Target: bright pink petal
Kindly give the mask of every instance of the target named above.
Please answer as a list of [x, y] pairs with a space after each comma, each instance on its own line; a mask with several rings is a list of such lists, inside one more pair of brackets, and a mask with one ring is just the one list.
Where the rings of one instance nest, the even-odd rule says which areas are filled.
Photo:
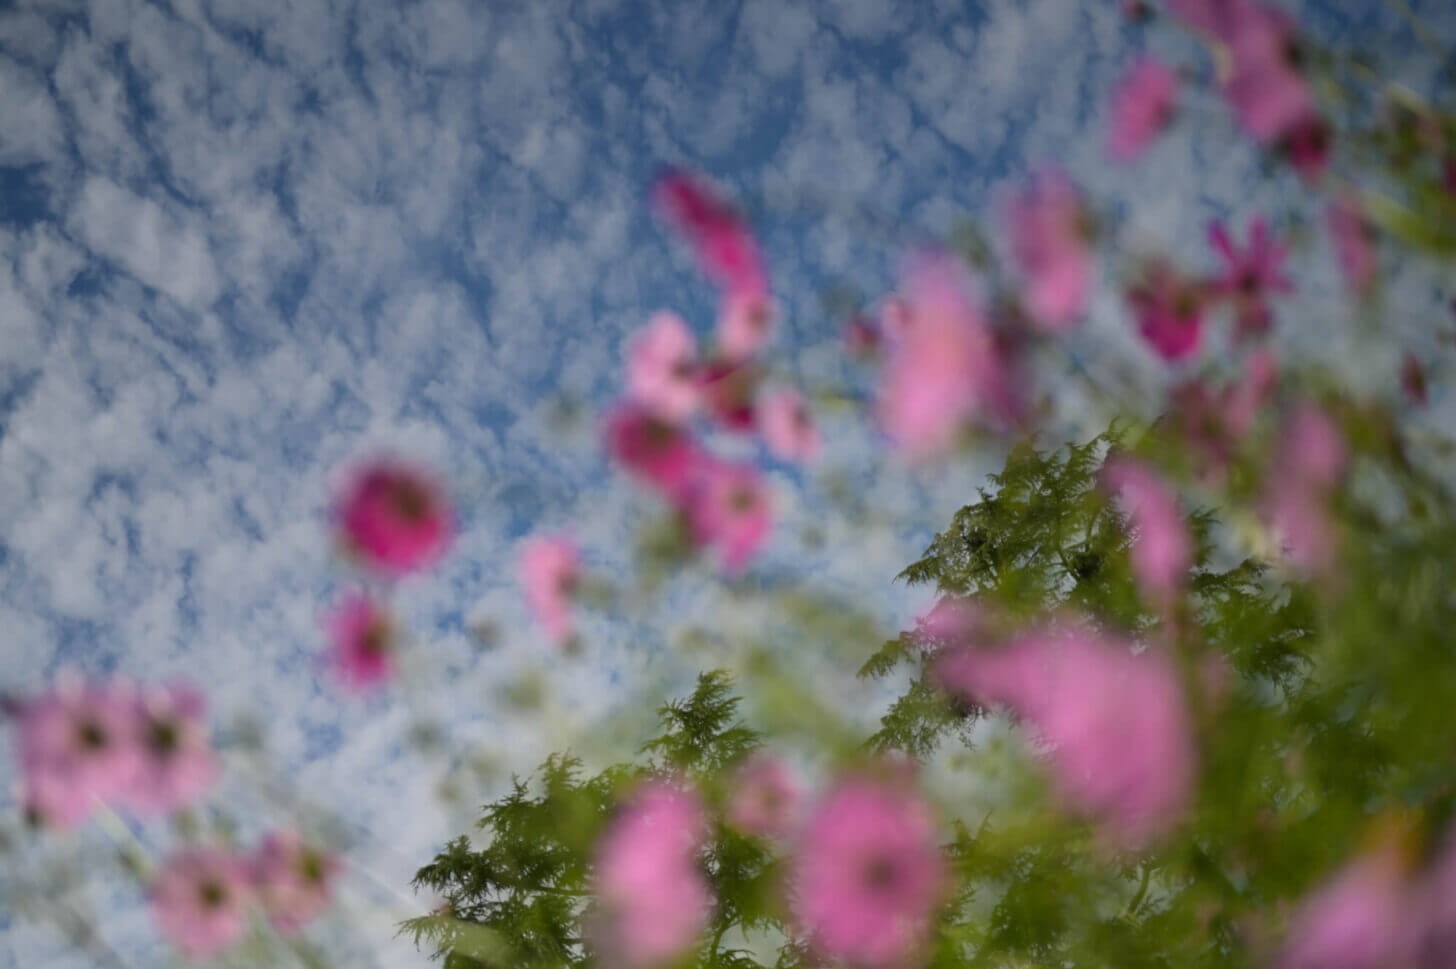
[[1109, 151], [1114, 159], [1121, 162], [1130, 162], [1140, 155], [1148, 146], [1172, 121], [1179, 84], [1177, 75], [1161, 61], [1151, 57], [1144, 57], [1131, 67], [1112, 95], [1109, 131]]
[[534, 616], [554, 641], [563, 642], [571, 638], [575, 630], [571, 610], [573, 589], [580, 575], [580, 553], [574, 542], [560, 536], [537, 536], [527, 541], [521, 549], [519, 574], [528, 604]]
[[634, 337], [628, 350], [627, 371], [628, 393], [638, 405], [665, 421], [680, 423], [688, 418], [699, 405], [699, 393], [697, 383], [696, 342], [685, 322], [675, 313], [663, 311], [654, 315]]
[[418, 469], [390, 460], [380, 460], [365, 466], [353, 475], [335, 502], [335, 513], [346, 547], [367, 564], [389, 574], [399, 575], [428, 566], [444, 552], [453, 531], [452, 515], [439, 485], [432, 476]]

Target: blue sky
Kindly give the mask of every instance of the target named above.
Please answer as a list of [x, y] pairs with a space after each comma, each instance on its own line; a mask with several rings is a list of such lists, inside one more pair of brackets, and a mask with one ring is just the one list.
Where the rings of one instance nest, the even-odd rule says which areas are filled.
[[[552, 420], [561, 393], [595, 411], [619, 392], [623, 340], [658, 307], [675, 307], [707, 334], [713, 294], [643, 205], [648, 181], [663, 163], [702, 168], [738, 197], [763, 232], [784, 313], [772, 365], [783, 378], [820, 386], [854, 380], [820, 296], [835, 281], [882, 293], [904, 246], [988, 212], [1002, 187], [1049, 160], [1067, 167], [1135, 232], [1203, 266], [1207, 220], [1305, 205], [1290, 176], [1261, 177], [1258, 157], [1207, 95], [1135, 171], [1112, 169], [1102, 155], [1105, 92], [1140, 48], [1201, 68], [1201, 53], [1176, 30], [1129, 26], [1112, 0], [567, 3], [0, 0], [0, 689], [36, 690], [64, 665], [153, 681], [185, 676], [207, 689], [220, 728], [247, 716], [264, 725], [271, 762], [361, 831], [359, 862], [397, 887], [470, 813], [420, 801], [450, 765], [402, 755], [406, 727], [423, 710], [502, 769], [525, 769], [636, 695], [656, 699], [712, 660], [672, 650], [675, 628], [705, 620], [727, 634], [764, 628], [765, 616], [723, 607], [723, 591], [704, 573], [685, 576], [633, 614], [589, 617], [584, 656], [561, 662], [526, 622], [512, 572], [517, 545], [528, 529], [572, 527], [599, 568], [618, 568], [652, 506], [606, 467], [587, 422], [561, 429]], [[410, 685], [377, 702], [346, 698], [317, 667], [319, 615], [349, 579], [327, 543], [327, 501], [340, 463], [385, 448], [438, 466], [458, 500], [464, 528], [452, 554], [434, 574], [403, 583], [395, 602], [415, 634]], [[827, 468], [845, 475], [884, 516], [868, 529], [827, 501], [822, 484], [777, 467], [772, 478], [784, 519], [762, 568], [793, 563], [821, 587], [871, 603], [888, 629], [907, 622], [924, 600], [887, 582], [994, 465], [994, 456], [908, 475], [884, 459], [872, 428], [830, 416]], [[1348, 360], [1350, 314], [1317, 239], [1294, 257], [1308, 286], [1283, 314], [1279, 341], [1334, 366], [1374, 373], [1392, 361]], [[1330, 2], [1304, 9], [1324, 40], [1361, 39], [1420, 91], [1434, 75], [1391, 5]], [[1129, 360], [1119, 377], [1151, 394], [1164, 375], [1129, 334], [1111, 271], [1073, 348], [1089, 362]], [[157, 965], [158, 943], [136, 890], [107, 882], [77, 897], [103, 912], [106, 936], [141, 965]], [[389, 928], [407, 903], [361, 883], [342, 902], [372, 927], [347, 943], [390, 967], [422, 964]], [[0, 938], [0, 966], [85, 966], [46, 930], [12, 923]], [[252, 832], [275, 820], [235, 771], [216, 797]], [[537, 673], [550, 677], [546, 711], [526, 717], [502, 703], [501, 688]], [[1435, 283], [1401, 267], [1391, 300], [1424, 308]], [[1456, 12], [1433, 0], [1416, 5], [1445, 39], [1456, 35]], [[1071, 386], [1057, 398], [1067, 429], [1091, 417]], [[481, 650], [466, 628], [487, 618], [506, 632], [495, 649]], [[0, 810], [13, 811], [13, 770], [0, 760]], [[94, 831], [42, 851], [84, 850], [102, 843]], [[1453, 403], [1436, 388], [1432, 420], [1450, 422]], [[824, 550], [801, 542], [804, 524], [824, 530]]]

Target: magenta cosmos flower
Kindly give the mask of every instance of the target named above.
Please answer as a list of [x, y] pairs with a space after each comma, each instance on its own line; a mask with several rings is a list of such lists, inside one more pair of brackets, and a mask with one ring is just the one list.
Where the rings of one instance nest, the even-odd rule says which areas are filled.
[[1067, 800], [1081, 812], [1101, 818], [1123, 846], [1136, 848], [1170, 828], [1187, 803], [1193, 778], [1194, 745], [1191, 726], [1176, 675], [1164, 656], [1151, 648], [1135, 654], [1129, 644], [1080, 625], [1034, 632], [997, 651], [963, 649], [946, 653], [936, 666], [938, 677], [951, 692], [974, 702], [1004, 702], [1032, 724], [1048, 747], [1054, 777]]
[[724, 571], [731, 575], [739, 573], [770, 534], [773, 520], [771, 495], [760, 474], [750, 465], [728, 463], [707, 457], [700, 467], [695, 488], [686, 506], [687, 519], [692, 539], [698, 545], [713, 548], [717, 553]]
[[628, 393], [638, 405], [662, 420], [679, 423], [690, 417], [700, 401], [697, 381], [696, 342], [686, 323], [676, 313], [662, 311], [655, 314], [633, 338], [628, 351], [627, 368]]
[[785, 388], [764, 394], [757, 403], [757, 420], [770, 453], [781, 460], [808, 463], [817, 458], [822, 447], [822, 437], [809, 414], [806, 403], [798, 392]]
[[251, 860], [251, 880], [258, 900], [272, 927], [283, 936], [293, 935], [327, 909], [331, 900], [332, 884], [339, 868], [338, 858], [310, 846], [294, 832], [271, 832], [264, 840]]
[[1331, 204], [1327, 210], [1327, 224], [1338, 262], [1347, 285], [1361, 295], [1370, 291], [1376, 281], [1378, 269], [1375, 244], [1375, 232], [1357, 200], [1351, 197], [1345, 197]]
[[1193, 355], [1200, 345], [1204, 310], [1207, 299], [1204, 285], [1198, 281], [1182, 279], [1168, 264], [1157, 262], [1150, 267], [1144, 280], [1128, 292], [1128, 300], [1137, 314], [1137, 323], [1140, 334], [1153, 350], [1166, 361], [1176, 362]]
[[754, 755], [732, 774], [730, 795], [726, 815], [731, 825], [751, 834], [773, 837], [785, 835], [792, 829], [797, 818], [801, 796], [799, 787], [789, 770], [780, 759], [762, 753]]
[[815, 949], [827, 958], [865, 967], [899, 967], [913, 961], [926, 942], [932, 917], [946, 890], [946, 872], [930, 808], [910, 786], [875, 777], [856, 775], [843, 779], [821, 799], [808, 820], [794, 860], [793, 908], [796, 921]]
[[1293, 22], [1281, 11], [1246, 0], [1227, 4], [1220, 35], [1231, 55], [1231, 71], [1225, 87], [1225, 93], [1245, 128], [1260, 142], [1278, 141], [1316, 117], [1316, 108], [1299, 61], [1299, 38]]
[[609, 454], [640, 479], [672, 501], [684, 501], [700, 465], [705, 459], [705, 455], [686, 431], [678, 425], [664, 421], [636, 405], [619, 405], [607, 415], [604, 425], [604, 438]]
[[1272, 238], [1265, 220], [1257, 217], [1250, 225], [1248, 247], [1241, 252], [1237, 249], [1223, 224], [1217, 221], [1210, 226], [1209, 239], [1223, 261], [1223, 273], [1214, 284], [1215, 290], [1234, 301], [1239, 336], [1261, 335], [1270, 328], [1272, 316], [1268, 301], [1271, 294], [1292, 292], [1293, 284], [1283, 270], [1287, 255], [1285, 247]]
[[429, 565], [444, 551], [453, 530], [451, 514], [438, 482], [422, 471], [387, 459], [364, 466], [345, 486], [336, 503], [335, 512], [346, 548], [370, 566], [392, 575], [400, 575]]
[[70, 829], [85, 819], [97, 803], [123, 798], [131, 789], [141, 763], [142, 752], [138, 744], [135, 693], [125, 685], [88, 683], [65, 678], [47, 693], [19, 704], [16, 742], [21, 776], [21, 797], [28, 814], [41, 824]]
[[773, 335], [775, 315], [773, 302], [767, 293], [751, 289], [738, 289], [725, 292], [720, 306], [716, 331], [716, 350], [724, 358], [731, 361], [742, 361], [758, 352]]
[[328, 629], [332, 649], [331, 656], [332, 664], [346, 685], [357, 693], [377, 688], [392, 678], [396, 671], [396, 634], [389, 616], [374, 600], [362, 594], [350, 594], [328, 619]]
[[1121, 497], [1133, 532], [1130, 559], [1133, 571], [1148, 598], [1165, 609], [1177, 593], [1191, 565], [1192, 543], [1175, 495], [1159, 475], [1140, 461], [1125, 456], [1108, 460], [1102, 471], [1102, 480], [1108, 489]]
[[1111, 114], [1108, 133], [1109, 153], [1119, 162], [1130, 162], [1139, 156], [1157, 136], [1163, 132], [1173, 120], [1179, 82], [1176, 73], [1154, 57], [1143, 57], [1132, 66], [1117, 86], [1112, 96], [1110, 110]]
[[131, 781], [121, 795], [121, 801], [140, 813], [163, 814], [188, 806], [212, 785], [218, 773], [217, 759], [208, 739], [205, 717], [205, 702], [200, 692], [190, 686], [179, 684], [168, 687], [142, 691], [136, 696], [133, 724], [139, 763]]
[[574, 542], [562, 536], [536, 536], [524, 543], [520, 556], [520, 575], [527, 603], [533, 615], [552, 639], [559, 643], [569, 640], [575, 631], [571, 608], [573, 592], [581, 571], [580, 552]]
[[597, 846], [595, 891], [598, 907], [592, 918], [593, 937], [606, 964], [636, 969], [666, 963], [694, 948], [706, 924], [714, 901], [698, 860], [706, 835], [706, 817], [700, 799], [694, 794], [665, 781], [653, 781], [641, 788], [614, 819]]
[[949, 449], [964, 424], [973, 417], [986, 416], [1002, 421], [1012, 421], [1019, 412], [1010, 372], [1011, 366], [970, 294], [969, 280], [951, 255], [938, 253], [915, 258], [904, 278], [900, 297], [886, 303], [887, 352], [877, 399], [878, 418], [894, 444], [910, 457], [926, 457]]
[[247, 927], [248, 907], [253, 898], [246, 862], [224, 850], [196, 849], [175, 855], [164, 864], [150, 889], [151, 906], [164, 935], [189, 958], [204, 959], [217, 955], [242, 937]]
[[1049, 171], [1038, 174], [1030, 185], [1010, 199], [1007, 209], [1007, 225], [1015, 261], [1027, 284], [1025, 303], [1030, 316], [1039, 327], [1054, 332], [1064, 331], [1081, 317], [1087, 306], [1092, 279], [1089, 216], [1076, 186], [1059, 172]]
[[685, 236], [694, 247], [705, 273], [726, 291], [768, 293], [767, 275], [762, 254], [748, 226], [728, 204], [719, 199], [698, 176], [679, 170], [669, 170], [660, 177], [653, 191], [654, 199], [660, 211], [674, 228]]

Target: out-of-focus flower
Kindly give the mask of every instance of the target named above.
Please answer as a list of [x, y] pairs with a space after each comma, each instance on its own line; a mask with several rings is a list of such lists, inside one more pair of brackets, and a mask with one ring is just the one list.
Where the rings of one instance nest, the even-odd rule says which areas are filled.
[[431, 476], [421, 470], [388, 460], [381, 460], [364, 467], [351, 478], [337, 499], [335, 512], [347, 549], [369, 565], [389, 574], [400, 575], [429, 565], [446, 549], [453, 528], [451, 513], [440, 486]]
[[266, 916], [275, 930], [286, 936], [295, 934], [325, 910], [330, 905], [333, 881], [339, 869], [338, 858], [309, 845], [293, 831], [275, 831], [267, 835], [251, 860], [252, 884]]
[[628, 404], [616, 406], [607, 416], [604, 426], [605, 445], [613, 458], [670, 500], [680, 501], [685, 499], [698, 467], [705, 457], [688, 433], [677, 425], [661, 420], [638, 406]]
[[797, 817], [800, 799], [800, 790], [789, 770], [780, 759], [763, 754], [755, 754], [732, 775], [731, 788], [726, 814], [729, 823], [745, 832], [766, 836], [783, 836], [791, 830]]
[[199, 691], [181, 684], [165, 688], [139, 691], [135, 700], [134, 727], [139, 764], [131, 782], [121, 794], [121, 800], [132, 809], [146, 813], [164, 813], [184, 807], [201, 795], [214, 781], [218, 772], [217, 756], [209, 743], [204, 715], [206, 703]]
[[755, 406], [755, 398], [761, 375], [759, 368], [751, 363], [719, 359], [706, 364], [699, 372], [699, 388], [710, 414], [720, 427], [731, 432], [747, 433], [755, 428], [757, 414]]
[[757, 353], [768, 341], [773, 334], [775, 315], [773, 303], [767, 293], [751, 289], [737, 289], [725, 293], [720, 306], [716, 336], [716, 349], [723, 358], [732, 361], [742, 361]]
[[1194, 773], [1194, 747], [1191, 726], [1176, 675], [1162, 654], [1150, 648], [1135, 654], [1129, 644], [1078, 624], [1065, 628], [1034, 631], [1001, 650], [985, 651], [966, 649], [949, 653], [935, 666], [940, 680], [951, 692], [977, 703], [1005, 702], [1033, 725], [1049, 747], [1054, 776], [1067, 799], [1080, 811], [1102, 818], [1122, 844], [1135, 848], [1164, 832], [1175, 822], [1188, 801]]
[[164, 935], [191, 959], [204, 959], [217, 955], [241, 938], [246, 930], [248, 909], [252, 896], [246, 862], [225, 850], [195, 849], [175, 855], [163, 865], [150, 889], [150, 904]]
[[1303, 902], [1291, 921], [1287, 942], [1278, 964], [1284, 969], [1392, 969], [1416, 966], [1414, 959], [1420, 939], [1420, 904], [1409, 890], [1399, 854], [1387, 847], [1358, 858]]
[[1026, 308], [1032, 320], [1047, 331], [1060, 332], [1075, 323], [1085, 311], [1091, 284], [1092, 271], [1089, 244], [1089, 217], [1080, 194], [1070, 180], [1059, 172], [1047, 171], [1039, 174], [1030, 185], [1011, 199], [1007, 211], [1008, 230], [1015, 260], [1027, 283]]
[[881, 342], [880, 332], [873, 322], [864, 316], [856, 316], [844, 327], [843, 336], [847, 350], [856, 357], [869, 357], [878, 350]]
[[132, 787], [143, 756], [137, 742], [135, 697], [128, 685], [89, 683], [64, 678], [47, 693], [21, 702], [17, 714], [17, 747], [23, 803], [39, 823], [60, 828], [71, 828], [87, 818], [96, 802], [123, 798]]
[[1279, 451], [1270, 473], [1271, 480], [1265, 498], [1265, 517], [1289, 563], [1299, 572], [1310, 575], [1327, 571], [1335, 557], [1335, 537], [1329, 511], [1330, 496], [1344, 471], [1348, 454], [1342, 433], [1330, 417], [1314, 405], [1303, 405], [1286, 423], [1279, 440]]
[[1267, 301], [1272, 293], [1289, 293], [1294, 285], [1282, 269], [1287, 255], [1284, 246], [1274, 240], [1264, 219], [1258, 217], [1250, 225], [1248, 246], [1242, 253], [1237, 249], [1222, 222], [1214, 222], [1209, 229], [1210, 241], [1223, 261], [1223, 273], [1214, 284], [1215, 290], [1234, 301], [1238, 330], [1241, 336], [1261, 335], [1269, 329], [1273, 316]]
[[1331, 152], [1332, 130], [1328, 122], [1318, 114], [1310, 113], [1289, 128], [1282, 139], [1281, 146], [1290, 163], [1303, 178], [1310, 181], [1315, 181], [1327, 166]]
[[983, 416], [1008, 423], [1021, 412], [1014, 390], [1013, 362], [1007, 358], [969, 294], [969, 282], [952, 256], [940, 253], [917, 259], [906, 274], [899, 300], [889, 304], [900, 322], [886, 327], [887, 351], [877, 402], [878, 418], [896, 446], [912, 457], [924, 457], [943, 451], [953, 444], [961, 427], [972, 417]]
[[1231, 54], [1232, 70], [1225, 86], [1225, 92], [1245, 128], [1259, 141], [1269, 143], [1278, 141], [1317, 116], [1316, 107], [1299, 63], [1299, 38], [1293, 22], [1279, 10], [1246, 0], [1224, 4], [1219, 33]]
[[1277, 362], [1270, 350], [1260, 349], [1249, 354], [1245, 362], [1244, 374], [1232, 384], [1216, 392], [1199, 378], [1180, 386], [1172, 395], [1174, 417], [1197, 462], [1197, 470], [1206, 481], [1217, 482], [1253, 426], [1260, 410], [1265, 404], [1277, 380]]
[[1204, 311], [1207, 300], [1206, 287], [1198, 281], [1182, 279], [1168, 264], [1157, 262], [1150, 267], [1143, 281], [1129, 290], [1127, 297], [1136, 314], [1139, 332], [1154, 351], [1166, 361], [1173, 362], [1182, 360], [1194, 354], [1200, 345]]
[[1139, 461], [1125, 456], [1108, 460], [1102, 471], [1104, 485], [1122, 498], [1134, 533], [1130, 553], [1131, 566], [1145, 593], [1160, 606], [1166, 607], [1180, 588], [1191, 564], [1192, 543], [1175, 495], [1158, 474]]
[[660, 311], [634, 337], [628, 350], [627, 369], [628, 393], [636, 403], [660, 419], [671, 422], [682, 422], [692, 415], [699, 402], [695, 339], [681, 317], [669, 311]]
[[1147, 147], [1171, 122], [1174, 116], [1178, 85], [1177, 75], [1162, 62], [1152, 57], [1144, 57], [1133, 65], [1119, 83], [1112, 96], [1109, 130], [1109, 152], [1119, 162], [1130, 162], [1140, 155]]
[[934, 821], [929, 807], [910, 786], [867, 775], [853, 775], [839, 781], [816, 806], [808, 820], [794, 862], [793, 906], [795, 919], [815, 949], [827, 957], [851, 965], [871, 967], [901, 966], [914, 962], [926, 942], [932, 916], [943, 895], [947, 881], [944, 861], [938, 846]]
[[739, 573], [757, 551], [772, 529], [772, 503], [770, 494], [760, 474], [751, 466], [706, 459], [701, 466], [694, 490], [685, 507], [691, 536], [696, 544], [713, 548], [717, 553], [725, 572], [731, 575]]
[[822, 437], [809, 414], [808, 409], [801, 395], [794, 390], [785, 388], [762, 395], [758, 403], [758, 421], [770, 453], [782, 460], [808, 463], [817, 458], [822, 446]]
[[706, 817], [698, 796], [664, 781], [654, 781], [639, 790], [605, 832], [598, 845], [596, 864], [596, 895], [599, 908], [591, 915], [592, 936], [606, 965], [634, 968], [664, 964], [694, 947], [707, 923], [713, 901], [709, 886], [699, 867], [698, 859], [706, 834]]
[[1327, 210], [1327, 224], [1339, 264], [1347, 284], [1358, 293], [1368, 292], [1375, 282], [1378, 268], [1376, 259], [1375, 234], [1358, 201], [1350, 197], [1345, 197], [1331, 204]]
[[528, 606], [537, 621], [542, 625], [553, 640], [563, 642], [571, 638], [575, 629], [571, 609], [573, 591], [580, 574], [580, 553], [574, 542], [561, 536], [538, 536], [530, 539], [523, 545], [520, 558], [520, 575]]
[[377, 688], [392, 678], [396, 670], [396, 635], [390, 617], [373, 599], [360, 594], [350, 594], [329, 617], [328, 622], [332, 664], [349, 689], [361, 692]]
[[733, 293], [766, 295], [768, 291], [767, 273], [759, 247], [747, 225], [731, 207], [716, 197], [698, 176], [684, 171], [673, 169], [665, 172], [657, 181], [653, 193], [658, 208], [675, 229], [683, 234], [694, 247], [705, 273], [726, 291]]

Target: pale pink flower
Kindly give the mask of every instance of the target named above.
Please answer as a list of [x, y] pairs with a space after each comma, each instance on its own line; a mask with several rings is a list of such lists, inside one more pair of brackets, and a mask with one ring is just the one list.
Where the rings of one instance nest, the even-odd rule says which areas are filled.
[[1292, 919], [1285, 948], [1279, 960], [1280, 969], [1393, 969], [1413, 965], [1422, 927], [1419, 923], [1420, 900], [1409, 891], [1398, 853], [1384, 849], [1356, 859], [1304, 901]]
[[686, 506], [689, 527], [694, 543], [715, 549], [725, 572], [731, 575], [739, 573], [771, 533], [773, 520], [771, 496], [760, 474], [752, 466], [707, 459], [701, 466], [694, 490]]
[[798, 392], [785, 388], [762, 395], [757, 405], [758, 415], [757, 422], [761, 428], [770, 453], [781, 460], [808, 463], [817, 458], [822, 447], [822, 437], [809, 414], [806, 403]]
[[1292, 476], [1314, 487], [1331, 488], [1337, 483], [1348, 461], [1348, 452], [1342, 431], [1325, 412], [1316, 406], [1305, 404], [1297, 409], [1286, 424], [1280, 452], [1286, 474], [1281, 477]]
[[350, 594], [328, 619], [332, 664], [347, 686], [358, 693], [379, 687], [393, 677], [396, 671], [396, 634], [389, 616], [376, 602], [364, 595]]
[[551, 638], [559, 643], [569, 640], [575, 631], [571, 608], [573, 592], [581, 571], [580, 551], [573, 541], [560, 536], [538, 536], [530, 539], [521, 547], [520, 574], [528, 606], [536, 620], [544, 627]]
[[713, 905], [710, 888], [698, 864], [707, 833], [705, 810], [697, 795], [664, 781], [652, 781], [639, 790], [610, 825], [597, 846], [595, 892], [599, 908], [592, 916], [592, 935], [606, 963], [634, 969], [663, 964], [692, 950], [704, 930]]
[[1282, 11], [1251, 2], [1228, 4], [1221, 30], [1221, 38], [1229, 49], [1233, 66], [1224, 90], [1244, 126], [1258, 141], [1276, 142], [1317, 115], [1316, 106], [1298, 62], [1298, 36], [1293, 23]]
[[1076, 322], [1085, 311], [1093, 278], [1089, 242], [1089, 217], [1082, 199], [1074, 184], [1059, 172], [1045, 171], [1036, 176], [1030, 185], [1012, 197], [1007, 208], [1007, 224], [1014, 260], [1027, 282], [1026, 307], [1034, 323], [1047, 330], [1060, 333]]
[[1109, 490], [1121, 496], [1133, 533], [1130, 555], [1131, 568], [1149, 598], [1166, 607], [1181, 586], [1192, 563], [1192, 542], [1175, 495], [1158, 474], [1141, 462], [1127, 457], [1116, 457], [1107, 461], [1102, 471], [1102, 480]]
[[173, 856], [162, 867], [150, 889], [151, 906], [164, 935], [189, 958], [204, 959], [217, 955], [243, 937], [247, 927], [248, 907], [252, 899], [246, 863], [231, 853], [218, 849], [193, 849]]
[[1327, 223], [1338, 261], [1347, 284], [1358, 293], [1368, 292], [1375, 282], [1378, 270], [1376, 257], [1374, 229], [1364, 215], [1357, 200], [1347, 197], [1331, 204], [1327, 210]]
[[676, 313], [662, 311], [655, 314], [634, 337], [628, 350], [627, 379], [629, 395], [642, 407], [660, 419], [671, 422], [682, 422], [692, 415], [699, 402], [697, 379], [696, 342], [686, 323]]
[[888, 348], [876, 406], [880, 422], [896, 446], [912, 457], [925, 457], [949, 449], [965, 422], [980, 415], [1004, 422], [1012, 421], [1020, 411], [1011, 364], [969, 293], [969, 283], [959, 265], [948, 254], [935, 254], [915, 259], [906, 275], [900, 298], [886, 305], [900, 321], [886, 329]]
[[139, 753], [139, 764], [131, 782], [120, 796], [125, 804], [137, 812], [162, 814], [180, 809], [195, 801], [216, 779], [218, 772], [217, 757], [208, 739], [204, 699], [196, 689], [181, 683], [173, 686], [140, 692], [135, 699], [136, 710], [133, 716], [134, 743]]
[[140, 765], [141, 752], [138, 747], [133, 693], [125, 686], [65, 680], [38, 698], [21, 701], [18, 712], [17, 743], [23, 800], [29, 812], [42, 824], [69, 829], [84, 820], [97, 802], [122, 798], [133, 782]]
[[1204, 285], [1196, 281], [1182, 279], [1170, 266], [1160, 262], [1151, 266], [1144, 280], [1128, 292], [1128, 300], [1136, 312], [1139, 332], [1154, 351], [1165, 360], [1172, 362], [1183, 360], [1196, 352], [1200, 344], [1204, 310], [1207, 299]]
[[1134, 654], [1130, 644], [1078, 624], [1067, 628], [1036, 630], [1003, 649], [988, 651], [965, 649], [948, 655], [936, 666], [939, 679], [950, 691], [975, 703], [1005, 702], [1031, 723], [1049, 748], [1054, 777], [1068, 801], [1080, 811], [1103, 819], [1121, 844], [1134, 849], [1170, 829], [1187, 804], [1194, 774], [1194, 745], [1191, 725], [1175, 673], [1163, 654], [1150, 648]]
[[1133, 161], [1173, 120], [1179, 83], [1176, 73], [1155, 57], [1143, 57], [1131, 67], [1112, 94], [1109, 133], [1109, 149], [1113, 158], [1121, 162]]
[[684, 500], [700, 465], [705, 459], [705, 455], [685, 430], [675, 424], [663, 421], [635, 405], [617, 405], [608, 415], [604, 424], [604, 436], [607, 448], [613, 458], [646, 483], [674, 502]]
[[369, 565], [394, 576], [428, 566], [446, 549], [453, 528], [451, 513], [438, 483], [428, 473], [390, 460], [380, 460], [366, 466], [354, 475], [338, 497], [335, 510], [346, 548]]
[[752, 431], [756, 425], [755, 397], [761, 376], [760, 368], [750, 363], [724, 359], [709, 362], [699, 371], [699, 387], [711, 417], [724, 429], [732, 432], [745, 433]]
[[780, 759], [763, 754], [755, 754], [733, 774], [726, 816], [730, 824], [748, 833], [772, 837], [783, 836], [791, 830], [797, 817], [801, 792], [792, 774]]
[[793, 908], [796, 922], [815, 950], [830, 959], [866, 967], [902, 966], [915, 961], [927, 942], [932, 918], [946, 890], [947, 874], [931, 810], [911, 786], [876, 777], [855, 775], [840, 780], [819, 802], [808, 821], [794, 860]]
[[1209, 228], [1209, 239], [1223, 261], [1223, 274], [1213, 283], [1215, 291], [1234, 300], [1239, 335], [1243, 336], [1260, 335], [1269, 329], [1273, 317], [1267, 301], [1272, 293], [1287, 293], [1293, 291], [1293, 284], [1283, 270], [1287, 255], [1285, 247], [1272, 238], [1265, 220], [1257, 217], [1250, 225], [1248, 247], [1240, 253], [1223, 224], [1215, 221]]
[[669, 170], [660, 177], [653, 191], [655, 202], [668, 221], [692, 243], [705, 273], [729, 293], [750, 293], [766, 296], [768, 292], [767, 276], [761, 251], [748, 226], [730, 206], [716, 197], [697, 176], [680, 170]]
[[722, 299], [716, 332], [716, 349], [726, 359], [732, 361], [744, 360], [758, 352], [768, 341], [773, 333], [775, 317], [773, 304], [767, 293], [752, 289], [729, 290]]
[[331, 900], [332, 883], [339, 869], [339, 860], [332, 855], [310, 846], [294, 832], [276, 831], [267, 835], [251, 860], [252, 884], [264, 912], [273, 928], [283, 936], [293, 935], [328, 908]]
[[1311, 405], [1303, 405], [1286, 423], [1280, 435], [1279, 453], [1271, 472], [1272, 479], [1265, 498], [1265, 517], [1284, 555], [1297, 572], [1310, 575], [1327, 571], [1333, 562], [1336, 550], [1336, 539], [1329, 508], [1332, 492], [1344, 471], [1348, 456], [1343, 434], [1326, 413]]

